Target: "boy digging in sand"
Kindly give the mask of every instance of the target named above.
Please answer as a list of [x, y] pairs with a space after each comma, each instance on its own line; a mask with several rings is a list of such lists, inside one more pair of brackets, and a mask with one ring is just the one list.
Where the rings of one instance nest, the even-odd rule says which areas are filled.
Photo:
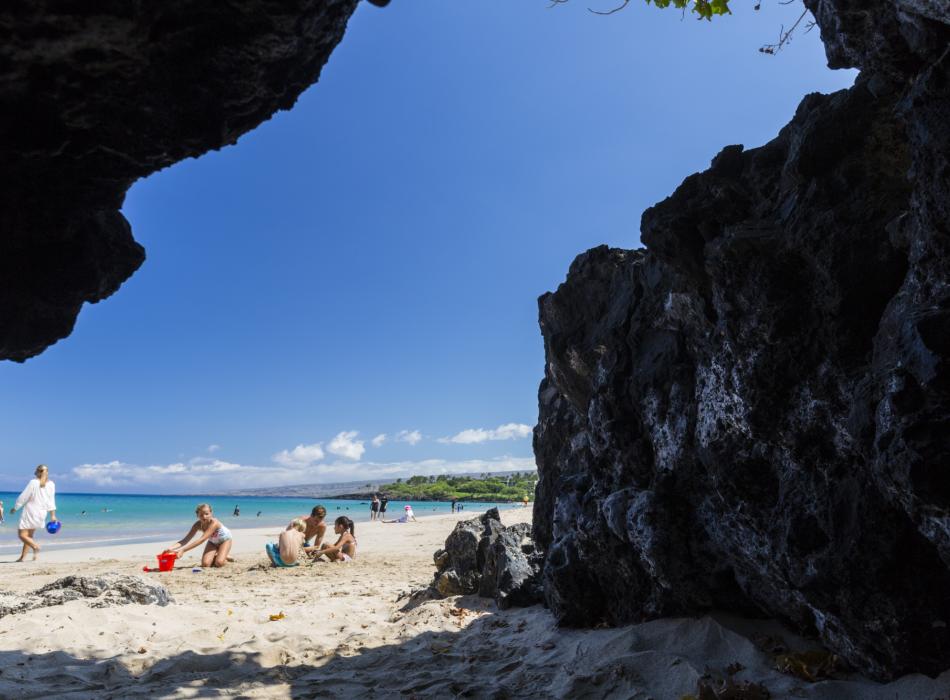
[[281, 560], [286, 564], [293, 564], [297, 562], [304, 544], [305, 538], [306, 524], [304, 520], [299, 518], [292, 521], [288, 529], [281, 533], [278, 542], [279, 552]]
[[278, 536], [278, 544], [269, 543], [265, 545], [265, 550], [274, 565], [280, 567], [291, 567], [299, 565], [300, 553], [304, 550], [306, 525], [305, 519], [298, 518], [293, 520], [285, 530]]

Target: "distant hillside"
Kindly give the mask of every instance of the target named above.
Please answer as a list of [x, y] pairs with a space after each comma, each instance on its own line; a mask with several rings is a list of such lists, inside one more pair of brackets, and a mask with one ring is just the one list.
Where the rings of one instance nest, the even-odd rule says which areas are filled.
[[[526, 472], [504, 471], [506, 472], [478, 473], [467, 473], [455, 475], [415, 476], [405, 479], [382, 481], [377, 479], [345, 482], [304, 484], [222, 491], [212, 495], [258, 497], [342, 498], [360, 499], [369, 497], [374, 493], [386, 493], [395, 498], [411, 498], [405, 493], [432, 494], [442, 494], [445, 489], [435, 488], [429, 489], [421, 487], [430, 483], [440, 487], [448, 480], [459, 484], [461, 480], [472, 482], [484, 482], [487, 476], [492, 483], [481, 489], [476, 489], [470, 492], [491, 495], [487, 489], [497, 488], [497, 479], [504, 486], [518, 475], [530, 474], [531, 486], [527, 493], [533, 498], [533, 482], [537, 480], [536, 472]], [[524, 494], [520, 492], [517, 496], [506, 497], [492, 496], [486, 500], [520, 500]], [[475, 498], [468, 498], [461, 495], [464, 491], [455, 490], [458, 500], [484, 500]], [[451, 500], [451, 493], [447, 499], [431, 497], [412, 498], [412, 500]]]
[[271, 487], [263, 487], [226, 491], [219, 494], [233, 496], [284, 497], [322, 498], [330, 498], [342, 495], [367, 494], [368, 495], [379, 491], [382, 482], [375, 480], [356, 481], [315, 484], [302, 484]]

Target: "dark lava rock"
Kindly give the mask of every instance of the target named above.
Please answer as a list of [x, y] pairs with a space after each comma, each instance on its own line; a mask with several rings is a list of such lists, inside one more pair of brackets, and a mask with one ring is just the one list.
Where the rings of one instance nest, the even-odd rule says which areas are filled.
[[118, 605], [135, 604], [164, 606], [174, 601], [165, 587], [136, 576], [113, 574], [106, 574], [94, 577], [74, 576], [64, 577], [42, 587], [25, 596], [0, 593], [0, 617], [38, 608], [60, 605], [75, 600], [88, 599], [91, 607], [97, 608]]
[[528, 606], [536, 604], [543, 600], [540, 582], [540, 568], [543, 558], [532, 541], [530, 524], [522, 523], [505, 528], [493, 542], [483, 570], [478, 591], [480, 596], [495, 599], [501, 609], [506, 609], [515, 606]]
[[437, 572], [426, 596], [445, 597], [455, 595], [476, 594], [495, 599], [501, 608], [532, 605], [541, 602], [539, 579], [541, 558], [531, 539], [530, 526], [526, 524], [517, 524], [507, 528], [502, 525], [497, 508], [492, 508], [479, 517], [459, 522], [446, 540], [445, 548], [437, 551], [434, 556]]
[[493, 508], [479, 517], [459, 522], [455, 527], [446, 540], [444, 549], [438, 550], [434, 556], [438, 571], [433, 586], [444, 596], [476, 593], [479, 588], [479, 583], [491, 545], [503, 529], [497, 509]]
[[133, 240], [130, 226], [119, 211], [128, 188], [136, 180], [176, 162], [230, 144], [281, 109], [291, 108], [300, 92], [316, 81], [358, 0], [235, 0], [224, 4], [197, 0], [103, 0], [93, 3], [40, 0], [11, 0], [0, 7], [0, 358], [24, 361], [70, 333], [83, 302], [97, 302], [111, 295], [144, 261], [144, 249]]
[[947, 4], [921, 0], [808, 0], [818, 19], [832, 65], [864, 68], [854, 88], [829, 95], [808, 95], [778, 138], [758, 149], [727, 146], [704, 173], [689, 176], [672, 196], [642, 215], [643, 251], [596, 248], [576, 258], [564, 284], [538, 301], [547, 362], [534, 441], [540, 476], [535, 506], [534, 540], [546, 550], [543, 578], [546, 601], [563, 624], [623, 623], [718, 608], [775, 616], [814, 634], [853, 666], [882, 680], [911, 670], [934, 674], [950, 667], [950, 169], [950, 22]]

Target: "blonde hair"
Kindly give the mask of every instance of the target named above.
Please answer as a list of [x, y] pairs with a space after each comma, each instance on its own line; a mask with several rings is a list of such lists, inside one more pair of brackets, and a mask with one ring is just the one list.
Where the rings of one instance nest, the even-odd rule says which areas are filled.
[[205, 508], [209, 508], [209, 511], [213, 513], [213, 510], [210, 504], [206, 503], [201, 503], [196, 506], [195, 513], [200, 516], [200, 512]]
[[305, 532], [306, 528], [306, 524], [304, 520], [299, 518], [297, 518], [291, 521], [291, 527], [301, 532]]
[[[48, 473], [49, 471], [47, 465], [41, 464], [36, 467], [34, 473], [42, 486], [45, 486], [49, 478]], [[43, 476], [40, 476], [40, 472], [42, 472]]]

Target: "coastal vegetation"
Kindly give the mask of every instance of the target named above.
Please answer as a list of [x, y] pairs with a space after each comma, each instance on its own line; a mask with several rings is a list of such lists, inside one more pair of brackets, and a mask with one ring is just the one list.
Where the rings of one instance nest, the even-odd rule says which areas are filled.
[[483, 474], [479, 476], [413, 476], [405, 480], [401, 479], [381, 487], [381, 491], [392, 499], [399, 499], [423, 501], [447, 501], [455, 499], [461, 501], [520, 501], [526, 496], [532, 500], [538, 476], [534, 471], [502, 475], [492, 474]]

